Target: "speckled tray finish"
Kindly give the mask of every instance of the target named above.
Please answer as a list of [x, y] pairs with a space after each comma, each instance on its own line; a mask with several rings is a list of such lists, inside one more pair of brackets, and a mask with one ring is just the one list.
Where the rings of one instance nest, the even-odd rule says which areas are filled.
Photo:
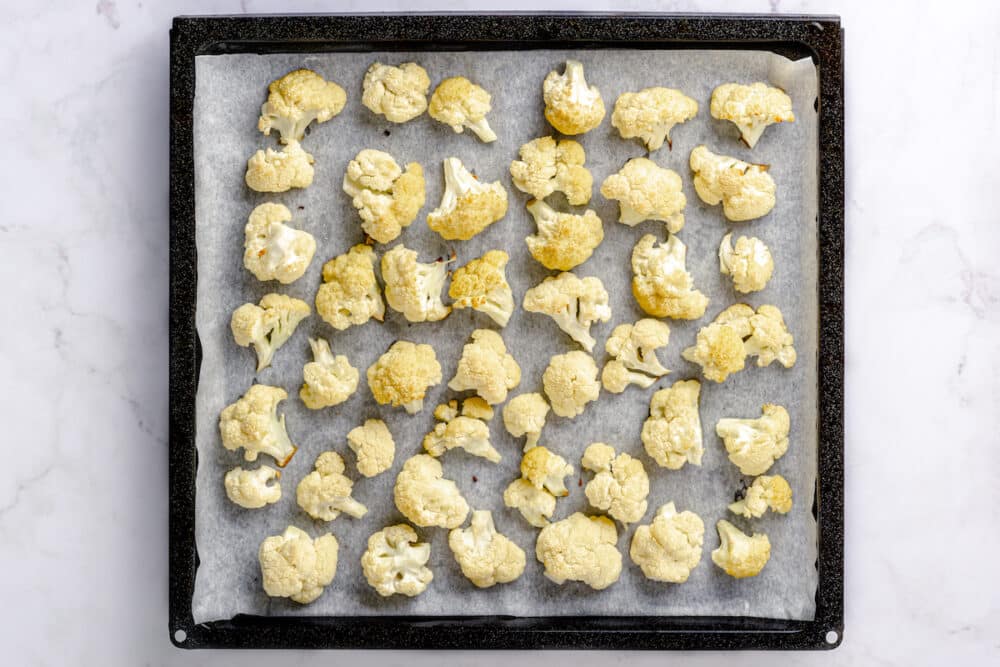
[[[842, 30], [838, 18], [809, 16], [591, 15], [556, 14], [440, 15], [393, 15], [260, 17], [176, 17], [171, 33], [170, 296], [170, 637], [181, 648], [457, 648], [504, 649], [551, 648], [604, 649], [823, 649], [836, 647], [843, 638], [843, 287], [844, 195]], [[196, 454], [194, 419], [200, 348], [195, 328], [197, 249], [195, 243], [192, 117], [196, 55], [243, 53], [466, 49], [626, 48], [759, 48], [791, 56], [812, 56], [819, 70], [819, 244], [818, 473], [814, 509], [818, 526], [818, 584], [814, 621], [786, 621], [738, 617], [511, 617], [507, 616], [289, 617], [238, 616], [230, 620], [193, 625], [191, 603], [198, 560], [194, 531]]]

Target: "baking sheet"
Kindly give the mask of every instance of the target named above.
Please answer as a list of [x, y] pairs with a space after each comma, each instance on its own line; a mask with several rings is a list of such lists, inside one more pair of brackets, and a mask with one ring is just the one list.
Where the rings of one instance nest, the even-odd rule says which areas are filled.
[[[811, 512], [816, 472], [816, 349], [817, 74], [812, 64], [758, 51], [539, 50], [510, 52], [362, 53], [198, 56], [194, 121], [198, 271], [197, 327], [203, 351], [197, 400], [198, 453], [196, 537], [200, 561], [192, 608], [195, 623], [226, 619], [240, 613], [282, 615], [735, 615], [804, 620], [814, 618], [816, 584], [816, 526]], [[472, 329], [495, 327], [486, 315], [464, 309], [437, 323], [412, 324], [390, 309], [385, 321], [337, 332], [315, 315], [304, 322], [256, 381], [285, 387], [291, 397], [281, 407], [299, 452], [282, 473], [282, 501], [261, 510], [243, 510], [227, 500], [221, 479], [243, 456], [220, 446], [217, 415], [255, 381], [255, 353], [234, 345], [228, 328], [232, 310], [273, 290], [313, 302], [323, 263], [363, 239], [358, 216], [340, 186], [346, 164], [362, 147], [386, 150], [400, 162], [420, 161], [427, 177], [427, 205], [398, 241], [420, 251], [423, 262], [455, 249], [460, 265], [494, 247], [512, 255], [507, 273], [518, 303], [527, 289], [551, 274], [529, 256], [523, 240], [535, 228], [523, 205], [530, 198], [512, 187], [507, 169], [522, 143], [553, 132], [542, 115], [540, 85], [546, 73], [571, 57], [584, 61], [589, 81], [601, 89], [609, 113], [600, 127], [580, 138], [596, 185], [591, 206], [605, 222], [605, 241], [576, 273], [599, 276], [611, 295], [612, 321], [592, 327], [598, 364], [604, 363], [603, 342], [615, 325], [643, 317], [630, 294], [631, 246], [646, 232], [663, 236], [662, 223], [646, 222], [632, 229], [617, 223], [617, 203], [604, 200], [597, 191], [602, 180], [630, 158], [647, 154], [639, 142], [622, 140], [609, 121], [618, 94], [655, 85], [677, 87], [700, 102], [698, 117], [673, 129], [673, 150], [660, 149], [651, 158], [681, 173], [687, 198], [686, 225], [679, 235], [688, 247], [687, 265], [696, 286], [711, 299], [705, 318], [694, 322], [672, 321], [671, 345], [660, 356], [674, 372], [646, 391], [633, 387], [620, 395], [605, 393], [574, 421], [550, 415], [541, 441], [574, 464], [569, 496], [558, 501], [554, 521], [588, 508], [578, 459], [589, 442], [604, 441], [643, 460], [651, 479], [646, 524], [661, 504], [671, 501], [700, 515], [707, 525], [703, 560], [683, 586], [647, 581], [627, 555], [635, 523], [618, 535], [624, 563], [620, 581], [600, 593], [573, 582], [560, 587], [545, 579], [533, 553], [537, 531], [502, 503], [502, 490], [516, 476], [523, 441], [506, 434], [499, 413], [491, 424], [492, 441], [504, 459], [496, 465], [454, 450], [441, 457], [446, 476], [456, 481], [473, 509], [491, 509], [498, 528], [528, 553], [527, 571], [516, 582], [480, 591], [464, 578], [447, 547], [447, 529], [417, 529], [432, 546], [433, 584], [418, 598], [380, 598], [364, 580], [359, 563], [369, 534], [404, 519], [393, 506], [392, 485], [404, 459], [422, 451], [422, 436], [433, 427], [432, 406], [457, 396], [446, 387]], [[253, 193], [243, 183], [246, 160], [256, 149], [278, 144], [255, 129], [268, 82], [297, 67], [309, 67], [346, 88], [349, 100], [341, 116], [313, 128], [302, 144], [316, 159], [316, 177], [311, 188], [276, 194]], [[494, 94], [489, 119], [500, 140], [488, 145], [424, 116], [403, 125], [391, 124], [360, 105], [363, 72], [374, 61], [422, 63], [435, 84], [447, 76], [464, 74]], [[707, 381], [679, 354], [720, 310], [737, 301], [779, 305], [796, 340], [799, 360], [794, 369], [749, 367], [720, 386]], [[725, 510], [743, 480], [713, 430], [723, 416], [757, 417], [764, 401], [786, 405], [792, 421], [790, 450], [770, 471], [786, 476], [794, 490], [795, 506], [789, 514], [746, 521]], [[316, 535], [330, 530], [340, 541], [338, 576], [317, 601], [305, 606], [263, 594], [256, 554], [260, 541], [292, 524]], [[778, 187], [778, 205], [765, 219], [734, 225], [725, 222], [720, 207], [705, 207], [694, 192], [687, 163], [690, 150], [703, 142], [713, 151], [768, 164]], [[293, 225], [316, 236], [318, 252], [306, 275], [291, 286], [259, 282], [242, 267], [243, 226], [252, 207], [267, 200], [283, 203], [294, 213]], [[639, 435], [654, 390], [691, 377], [702, 379], [701, 413], [705, 451], [702, 466], [673, 471], [658, 467], [644, 452]], [[446, 242], [426, 227], [425, 215], [438, 204], [443, 186], [440, 161], [454, 154], [483, 180], [501, 180], [510, 192], [508, 216], [468, 242]], [[429, 392], [424, 411], [414, 416], [373, 403], [363, 372], [396, 338], [434, 345], [445, 380]], [[719, 82], [767, 80], [790, 93], [798, 122], [770, 128], [752, 152], [739, 143], [735, 125], [710, 118], [707, 100]], [[295, 485], [309, 472], [318, 453], [331, 449], [344, 455], [357, 499], [370, 508], [362, 521], [343, 516], [330, 523], [312, 521], [295, 504]], [[324, 336], [362, 372], [358, 392], [343, 405], [319, 411], [307, 410], [297, 398], [304, 363], [311, 360], [307, 336]], [[522, 383], [513, 394], [541, 390], [541, 374], [551, 355], [578, 348], [549, 318], [518, 309], [502, 333], [522, 368]], [[774, 278], [764, 292], [739, 296], [718, 269], [717, 247], [727, 231], [758, 236], [770, 246], [776, 265]], [[737, 581], [711, 563], [709, 552], [719, 544], [714, 525], [720, 517], [770, 536], [773, 557], [759, 577]], [[357, 475], [345, 433], [370, 416], [386, 420], [398, 448], [393, 469], [371, 480]]]

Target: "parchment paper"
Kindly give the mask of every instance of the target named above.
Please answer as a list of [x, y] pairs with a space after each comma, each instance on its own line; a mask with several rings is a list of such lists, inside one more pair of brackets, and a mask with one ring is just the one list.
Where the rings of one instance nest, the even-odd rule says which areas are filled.
[[[816, 469], [816, 348], [817, 75], [812, 63], [754, 51], [538, 51], [511, 52], [359, 53], [199, 56], [194, 117], [198, 267], [197, 327], [203, 351], [197, 406], [197, 545], [200, 558], [193, 607], [195, 622], [229, 618], [238, 613], [287, 615], [460, 614], [561, 615], [739, 615], [811, 620], [817, 579], [815, 523], [811, 513]], [[432, 546], [433, 583], [420, 597], [382, 599], [365, 583], [359, 562], [369, 534], [404, 519], [393, 506], [392, 485], [404, 459], [422, 451], [421, 438], [433, 425], [432, 408], [457, 395], [446, 387], [471, 330], [495, 327], [485, 314], [461, 309], [440, 323], [411, 324], [389, 309], [384, 325], [373, 322], [338, 333], [313, 314], [255, 380], [284, 387], [291, 397], [281, 406], [298, 453], [282, 474], [282, 501], [260, 510], [244, 510], [227, 501], [222, 482], [225, 471], [242, 462], [242, 453], [223, 449], [216, 424], [220, 410], [243, 394], [255, 379], [255, 353], [234, 344], [228, 326], [233, 309], [274, 290], [313, 302], [324, 262], [364, 239], [359, 219], [340, 185], [347, 162], [363, 147], [388, 151], [401, 163], [422, 162], [427, 179], [427, 205], [399, 239], [428, 261], [454, 248], [460, 265], [494, 247], [512, 255], [507, 271], [519, 307], [525, 291], [550, 273], [529, 256], [523, 239], [535, 229], [523, 205], [530, 198], [512, 187], [508, 167], [523, 142], [553, 133], [543, 116], [540, 82], [569, 56], [584, 61], [588, 80], [601, 89], [608, 113], [601, 127], [581, 137], [595, 184], [592, 206], [604, 221], [605, 241], [576, 274], [600, 276], [612, 297], [613, 320], [593, 327], [598, 365], [604, 362], [603, 342], [615, 325], [643, 317], [629, 291], [631, 247], [645, 232], [664, 237], [663, 223], [647, 222], [633, 228], [617, 223], [618, 205], [601, 197], [598, 185], [629, 158], [647, 154], [636, 140], [622, 140], [609, 121], [618, 94], [657, 85], [679, 88], [700, 102], [698, 117], [673, 129], [673, 150], [660, 149], [652, 159], [681, 173], [688, 204], [681, 238], [688, 248], [687, 264], [696, 285], [712, 299], [704, 318], [694, 322], [671, 321], [671, 343], [661, 357], [674, 372], [646, 391], [633, 387], [620, 395], [605, 393], [574, 421], [551, 415], [541, 441], [574, 464], [570, 496], [559, 500], [554, 520], [589, 508], [581, 485], [580, 455], [589, 443], [601, 440], [642, 459], [652, 482], [644, 524], [668, 500], [703, 517], [706, 531], [703, 559], [685, 585], [648, 582], [627, 555], [635, 524], [618, 534], [625, 565], [619, 582], [599, 593], [574, 582], [559, 587], [545, 579], [533, 553], [537, 531], [502, 503], [502, 489], [516, 477], [523, 441], [506, 434], [499, 412], [491, 424], [492, 441], [504, 458], [498, 466], [454, 450], [441, 458], [446, 476], [456, 481], [472, 507], [492, 510], [498, 530], [515, 540], [528, 554], [527, 570], [517, 582], [479, 591], [463, 577], [447, 545], [447, 529], [417, 529]], [[243, 183], [246, 161], [256, 149], [279, 144], [255, 129], [268, 82], [299, 66], [311, 68], [346, 88], [349, 100], [342, 114], [324, 125], [313, 125], [302, 146], [316, 157], [316, 179], [310, 188], [272, 195], [253, 193]], [[500, 140], [484, 145], [468, 132], [460, 134], [424, 115], [404, 125], [391, 124], [360, 105], [361, 82], [366, 68], [374, 61], [422, 63], [435, 85], [446, 76], [463, 74], [493, 93], [493, 109], [488, 118]], [[793, 369], [752, 365], [720, 386], [707, 380], [679, 354], [720, 310], [737, 301], [779, 306], [794, 337], [799, 361]], [[789, 452], [771, 469], [791, 482], [795, 504], [790, 514], [745, 520], [726, 511], [743, 479], [713, 429], [724, 416], [756, 418], [764, 401], [786, 405], [792, 420]], [[337, 577], [316, 602], [306, 606], [264, 595], [257, 559], [258, 543], [292, 524], [317, 535], [330, 530], [341, 542]], [[695, 194], [687, 161], [692, 148], [704, 142], [713, 151], [769, 165], [778, 189], [778, 206], [764, 219], [742, 224], [726, 223], [719, 207], [706, 207]], [[284, 202], [294, 213], [293, 225], [311, 232], [319, 242], [316, 256], [305, 276], [290, 286], [259, 282], [242, 267], [243, 226], [253, 206], [266, 201]], [[644, 452], [639, 434], [654, 390], [691, 377], [702, 379], [701, 411], [705, 451], [703, 464], [673, 471], [658, 467]], [[447, 244], [427, 228], [424, 217], [439, 202], [443, 184], [441, 160], [454, 154], [486, 181], [500, 179], [510, 192], [507, 217], [470, 241]], [[364, 372], [396, 338], [433, 344], [443, 368], [444, 382], [430, 391], [423, 412], [414, 416], [373, 403]], [[792, 96], [797, 123], [770, 127], [754, 150], [745, 149], [733, 124], [710, 118], [708, 101], [716, 84], [761, 80], [783, 87]], [[313, 521], [295, 505], [295, 488], [320, 452], [333, 448], [344, 456], [357, 498], [371, 510], [361, 521], [342, 516], [330, 524]], [[324, 336], [362, 372], [358, 392], [342, 406], [310, 412], [298, 399], [303, 364], [311, 360], [307, 336]], [[541, 375], [551, 355], [578, 348], [550, 319], [518, 308], [502, 334], [522, 368], [523, 381], [514, 393], [541, 390]], [[774, 277], [764, 292], [740, 296], [718, 269], [717, 248], [729, 230], [762, 238], [770, 247], [777, 265]], [[715, 524], [720, 517], [770, 536], [773, 556], [760, 576], [733, 580], [710, 561], [710, 551], [719, 545]], [[396, 438], [397, 452], [393, 469], [371, 480], [358, 475], [344, 435], [368, 417], [383, 417]]]

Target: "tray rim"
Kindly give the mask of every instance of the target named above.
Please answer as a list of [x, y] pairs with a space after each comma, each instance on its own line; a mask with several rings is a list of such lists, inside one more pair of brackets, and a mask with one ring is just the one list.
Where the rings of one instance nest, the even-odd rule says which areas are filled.
[[[320, 14], [175, 17], [170, 31], [169, 306], [169, 637], [180, 648], [586, 649], [719, 650], [819, 650], [836, 648], [843, 641], [844, 505], [843, 391], [844, 383], [844, 140], [843, 30], [838, 15], [697, 14], [539, 12], [449, 13], [409, 14]], [[197, 263], [194, 210], [193, 112], [196, 56], [226, 53], [352, 50], [428, 50], [442, 46], [453, 49], [612, 48], [736, 48], [799, 52], [811, 55], [819, 71], [818, 345], [817, 368], [818, 471], [814, 504], [818, 538], [816, 616], [811, 622], [742, 617], [570, 616], [529, 617], [469, 616], [274, 617], [239, 615], [229, 620], [194, 624], [191, 608], [197, 564], [194, 515], [197, 463], [194, 418], [201, 350], [195, 326]]]

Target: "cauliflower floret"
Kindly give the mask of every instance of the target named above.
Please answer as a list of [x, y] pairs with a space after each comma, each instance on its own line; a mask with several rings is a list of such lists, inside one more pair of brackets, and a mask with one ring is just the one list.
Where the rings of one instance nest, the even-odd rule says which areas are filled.
[[454, 309], [472, 308], [486, 314], [501, 327], [505, 327], [514, 309], [513, 293], [505, 275], [505, 268], [509, 260], [509, 254], [500, 250], [490, 250], [481, 257], [473, 260], [454, 271], [448, 293]]
[[443, 304], [441, 294], [447, 275], [447, 266], [451, 259], [440, 258], [430, 263], [421, 263], [417, 261], [418, 253], [399, 244], [384, 254], [381, 260], [381, 271], [385, 286], [385, 298], [391, 308], [403, 314], [406, 319], [411, 322], [437, 321], [447, 317], [452, 308]]
[[433, 578], [433, 573], [426, 566], [430, 556], [430, 544], [417, 542], [418, 537], [413, 528], [405, 524], [396, 524], [370, 535], [367, 548], [360, 560], [366, 580], [383, 597], [399, 594], [412, 597], [422, 593]]
[[255, 470], [246, 470], [241, 467], [237, 466], [225, 474], [224, 483], [227, 496], [234, 504], [247, 509], [254, 509], [278, 502], [281, 497], [280, 472], [268, 466], [261, 466]]
[[428, 112], [433, 119], [448, 125], [457, 133], [462, 133], [466, 127], [473, 131], [482, 142], [489, 143], [495, 141], [497, 136], [489, 125], [485, 115], [491, 110], [491, 95], [484, 89], [463, 77], [451, 77], [442, 81], [436, 88], [431, 97]]
[[323, 123], [338, 115], [346, 104], [346, 94], [343, 88], [331, 81], [325, 81], [319, 74], [307, 69], [298, 69], [270, 83], [268, 100], [262, 105], [258, 128], [264, 135], [270, 135], [272, 128], [280, 133], [281, 142], [286, 144], [293, 140], [300, 141], [303, 137], [307, 126], [314, 120], [318, 123]]
[[510, 434], [515, 437], [527, 436], [524, 448], [525, 452], [537, 445], [550, 408], [544, 397], [539, 393], [527, 393], [516, 396], [504, 406], [502, 415], [505, 427]]
[[756, 419], [744, 419], [728, 418], [720, 419], [716, 425], [716, 432], [723, 440], [731, 462], [737, 466], [743, 475], [760, 475], [767, 471], [775, 461], [786, 453], [789, 445], [790, 418], [786, 409], [780, 405], [766, 404], [762, 407], [763, 417]]
[[606, 113], [603, 100], [597, 87], [587, 84], [582, 63], [575, 60], [566, 60], [564, 74], [551, 70], [543, 82], [543, 97], [545, 105], [545, 117], [556, 130], [563, 134], [570, 135], [582, 134], [594, 129], [600, 125]]
[[795, 122], [791, 98], [781, 89], [757, 82], [750, 85], [731, 83], [723, 84], [715, 88], [712, 94], [710, 105], [710, 113], [714, 118], [733, 122], [739, 129], [743, 140], [749, 148], [753, 148], [766, 128], [771, 124], [783, 122]]
[[667, 141], [669, 147], [673, 148], [669, 133], [675, 125], [691, 119], [698, 113], [698, 103], [678, 90], [661, 87], [653, 87], [644, 89], [636, 93], [629, 92], [621, 94], [616, 101], [611, 120], [613, 126], [619, 130], [621, 136], [626, 139], [638, 137], [643, 141], [649, 151], [658, 150]]
[[298, 447], [292, 443], [286, 431], [284, 415], [277, 416], [277, 405], [288, 396], [282, 388], [265, 385], [253, 384], [242, 397], [222, 410], [219, 422], [222, 444], [228, 450], [234, 451], [243, 447], [245, 461], [255, 461], [261, 453], [271, 456], [279, 467], [284, 467], [291, 460]]
[[266, 151], [260, 149], [249, 159], [245, 179], [247, 186], [256, 192], [284, 192], [294, 188], [306, 188], [312, 184], [314, 175], [314, 157], [302, 149], [298, 141], [290, 141], [284, 151], [275, 151], [269, 147]]
[[589, 170], [584, 167], [585, 159], [585, 151], [578, 142], [567, 139], [558, 141], [548, 136], [533, 140], [521, 146], [519, 153], [521, 159], [511, 163], [510, 170], [514, 186], [540, 200], [557, 191], [565, 193], [569, 205], [585, 205], [591, 200], [593, 178]]
[[373, 477], [389, 469], [393, 465], [395, 450], [395, 444], [391, 433], [385, 423], [379, 419], [367, 419], [362, 426], [355, 427], [347, 435], [348, 446], [354, 451], [357, 457], [357, 470], [366, 477]]
[[706, 204], [713, 206], [722, 202], [724, 217], [733, 222], [746, 221], [762, 217], [773, 209], [776, 202], [774, 181], [767, 172], [768, 166], [747, 163], [732, 157], [714, 154], [702, 145], [692, 150], [689, 160], [696, 192]]
[[396, 239], [405, 227], [411, 224], [425, 203], [425, 182], [422, 166], [415, 162], [407, 163], [405, 173], [390, 154], [378, 150], [366, 149], [361, 151], [348, 164], [342, 184], [343, 191], [352, 197], [352, 202], [362, 220], [362, 230], [378, 243], [387, 243]]
[[402, 406], [410, 415], [421, 411], [427, 389], [440, 383], [442, 379], [441, 367], [431, 346], [426, 344], [416, 344], [406, 341], [397, 341], [373, 364], [369, 367], [366, 374], [368, 383], [376, 402], [382, 405]]
[[675, 171], [661, 167], [647, 158], [639, 157], [628, 160], [620, 171], [607, 177], [601, 185], [601, 193], [605, 198], [619, 201], [620, 212], [619, 222], [631, 226], [647, 220], [663, 221], [669, 233], [674, 234], [683, 229], [685, 221], [683, 211], [686, 205], [686, 198], [682, 191], [682, 180]]
[[641, 436], [647, 454], [663, 467], [676, 470], [688, 463], [700, 466], [703, 453], [702, 432], [699, 409], [700, 383], [696, 380], [675, 382], [671, 387], [659, 390], [653, 394], [650, 404], [650, 415], [644, 423]]
[[282, 534], [268, 537], [260, 544], [258, 555], [264, 591], [271, 597], [287, 597], [301, 604], [307, 604], [318, 598], [335, 577], [338, 561], [338, 542], [332, 534], [327, 533], [313, 540], [306, 532], [289, 525]]
[[359, 371], [351, 365], [345, 355], [333, 355], [328, 342], [324, 339], [316, 339], [310, 338], [309, 342], [315, 360], [304, 365], [303, 371], [304, 383], [300, 390], [300, 398], [307, 407], [314, 410], [337, 405], [344, 402], [356, 391], [359, 378]]
[[520, 465], [520, 470], [523, 478], [539, 489], [543, 489], [556, 497], [567, 496], [569, 492], [565, 485], [564, 477], [574, 475], [574, 468], [561, 457], [543, 446], [537, 446], [524, 453]]
[[719, 249], [720, 271], [723, 275], [728, 275], [732, 277], [735, 291], [746, 293], [763, 290], [774, 271], [774, 263], [768, 247], [759, 238], [742, 236], [738, 238], [734, 249], [731, 241], [732, 233], [724, 235]]
[[636, 459], [625, 453], [615, 455], [614, 449], [605, 443], [592, 443], [584, 452], [581, 463], [582, 467], [596, 473], [595, 477], [586, 485], [585, 493], [591, 505], [606, 512], [624, 525], [640, 520], [647, 510], [647, 498], [649, 491], [649, 479], [640, 460]]
[[322, 271], [324, 283], [318, 289], [315, 300], [317, 312], [327, 323], [339, 330], [344, 330], [353, 325], [363, 324], [372, 318], [382, 322], [384, 316], [385, 308], [374, 272], [375, 255], [371, 247], [363, 244], [357, 244], [346, 253], [333, 258], [324, 265]]
[[529, 289], [525, 294], [523, 304], [525, 311], [549, 315], [560, 328], [589, 352], [592, 352], [596, 342], [590, 334], [590, 326], [595, 322], [606, 322], [612, 317], [608, 294], [599, 278], [591, 276], [580, 278], [569, 272], [562, 272], [558, 276], [545, 278], [541, 284]]
[[614, 522], [604, 516], [590, 517], [578, 512], [565, 519], [546, 526], [539, 533], [536, 544], [536, 557], [545, 567], [544, 575], [557, 584], [562, 584], [567, 580], [583, 582], [595, 590], [603, 590], [619, 579], [622, 567], [622, 557], [616, 546], [617, 534]]
[[752, 537], [745, 534], [729, 522], [721, 519], [717, 524], [717, 528], [721, 542], [719, 547], [711, 553], [713, 562], [734, 578], [743, 578], [755, 576], [763, 569], [770, 557], [770, 543], [767, 535], [754, 533]]
[[[465, 450], [468, 454], [480, 457], [497, 464], [502, 458], [489, 441], [490, 433], [488, 425], [481, 419], [465, 415], [457, 415], [454, 409], [455, 405], [441, 405], [435, 411], [435, 416], [440, 422], [423, 438], [423, 447], [428, 454], [437, 458], [449, 450], [457, 448]], [[450, 408], [445, 411], [440, 408]]]
[[776, 360], [786, 368], [792, 367], [796, 362], [797, 354], [793, 346], [794, 338], [789, 332], [785, 324], [780, 310], [772, 305], [761, 305], [753, 316], [749, 318], [751, 334], [744, 342], [748, 356], [757, 356], [757, 367], [765, 367]]
[[468, 529], [454, 529], [449, 534], [449, 546], [461, 568], [463, 575], [479, 588], [487, 588], [499, 583], [506, 583], [516, 580], [524, 571], [526, 560], [524, 551], [513, 541], [496, 531], [491, 512], [483, 510], [472, 511], [471, 524]]
[[527, 204], [527, 209], [534, 219], [537, 226], [537, 234], [525, 238], [529, 251], [533, 257], [548, 269], [566, 271], [570, 270], [586, 261], [604, 238], [603, 223], [594, 211], [589, 209], [582, 215], [558, 212], [541, 200], [533, 200]]
[[537, 488], [530, 482], [522, 477], [511, 483], [504, 491], [503, 499], [506, 507], [517, 509], [528, 522], [533, 526], [541, 528], [549, 524], [549, 520], [555, 511], [556, 499], [550, 492]]
[[576, 350], [552, 357], [543, 375], [543, 388], [554, 413], [559, 416], [571, 418], [583, 413], [587, 403], [597, 400], [601, 385], [597, 379], [598, 369], [592, 357], [585, 352]]
[[[462, 406], [462, 415], [488, 422], [494, 417], [495, 412], [490, 404], [480, 397], [475, 396], [464, 399]], [[450, 403], [447, 407], [451, 408]]]
[[667, 242], [656, 245], [656, 238], [650, 233], [641, 238], [634, 248], [631, 259], [633, 274], [632, 289], [635, 299], [644, 311], [652, 316], [691, 320], [700, 318], [706, 310], [709, 300], [701, 291], [694, 289], [691, 275], [686, 269], [686, 247], [677, 236], [670, 235]]
[[742, 370], [745, 365], [746, 350], [743, 340], [752, 333], [748, 320], [753, 314], [752, 308], [743, 304], [735, 304], [721, 312], [712, 323], [698, 332], [695, 345], [686, 349], [681, 353], [684, 359], [700, 365], [706, 378], [721, 383], [731, 374]]
[[655, 351], [669, 344], [670, 328], [665, 322], [645, 317], [634, 324], [621, 324], [615, 328], [605, 344], [605, 351], [613, 357], [605, 366], [602, 373], [602, 382], [605, 389], [614, 393], [622, 393], [630, 383], [644, 388], [648, 388], [660, 377], [671, 372], [660, 363]]
[[746, 491], [745, 496], [740, 500], [729, 505], [728, 510], [748, 518], [758, 518], [764, 515], [768, 508], [781, 514], [787, 514], [792, 509], [792, 490], [786, 479], [780, 475], [757, 477]]
[[315, 470], [305, 476], [297, 486], [297, 504], [308, 514], [315, 519], [331, 521], [343, 513], [355, 518], [362, 518], [368, 511], [365, 506], [351, 497], [353, 482], [343, 474], [345, 467], [342, 457], [334, 451], [321, 453], [315, 463]]
[[427, 109], [427, 93], [430, 87], [430, 80], [425, 69], [416, 63], [409, 62], [394, 66], [376, 62], [368, 68], [363, 81], [362, 104], [377, 115], [384, 115], [387, 120], [396, 123], [404, 123], [422, 114]]
[[302, 276], [311, 262], [316, 249], [316, 239], [307, 232], [292, 228], [283, 223], [291, 220], [291, 213], [283, 204], [265, 203], [256, 207], [252, 212], [245, 227], [244, 266], [260, 281], [276, 280], [283, 284], [290, 284]]
[[293, 334], [300, 322], [311, 314], [311, 310], [304, 301], [276, 293], [270, 293], [263, 296], [258, 306], [249, 302], [234, 310], [230, 324], [235, 342], [242, 347], [253, 346], [258, 359], [257, 372], [269, 366], [275, 353]]
[[444, 160], [445, 187], [439, 207], [429, 213], [427, 217], [427, 226], [447, 240], [468, 240], [481, 232], [490, 225], [504, 217], [507, 211], [507, 193], [500, 181], [485, 183], [478, 181], [477, 177], [470, 173], [458, 158], [450, 157]]
[[472, 342], [465, 345], [454, 376], [447, 386], [454, 391], [473, 390], [489, 404], [493, 405], [505, 402], [509, 390], [513, 389], [520, 383], [521, 375], [520, 368], [513, 356], [508, 353], [502, 337], [495, 331], [477, 328], [471, 335]]
[[691, 572], [700, 563], [704, 537], [704, 524], [698, 515], [690, 511], [677, 513], [673, 501], [660, 507], [650, 525], [637, 526], [630, 547], [630, 557], [642, 570], [645, 576], [651, 580], [674, 583], [683, 583], [687, 581]]
[[443, 468], [438, 460], [427, 455], [419, 454], [407, 459], [398, 475], [394, 487], [394, 498], [397, 509], [408, 519], [418, 526], [423, 527], [435, 526], [446, 528], [456, 528], [464, 522], [469, 510], [469, 506], [454, 481], [443, 478]]

